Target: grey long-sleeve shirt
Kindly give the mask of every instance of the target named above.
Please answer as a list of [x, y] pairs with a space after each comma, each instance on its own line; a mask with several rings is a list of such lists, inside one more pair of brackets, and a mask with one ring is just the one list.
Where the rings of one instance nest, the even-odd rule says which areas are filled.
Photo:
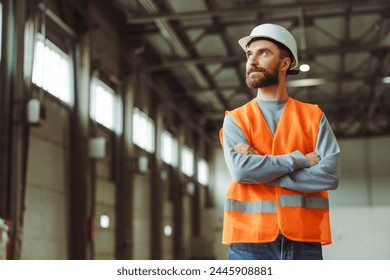
[[[268, 155], [243, 155], [234, 151], [234, 146], [239, 143], [244, 143], [249, 144], [243, 132], [235, 122], [231, 116], [227, 115], [224, 120], [223, 127], [224, 156], [228, 169], [233, 180], [240, 183], [264, 183], [271, 186], [276, 185], [293, 190], [303, 192], [316, 192], [324, 190], [332, 190], [338, 188], [339, 168], [339, 156], [340, 150], [336, 139], [324, 114], [323, 113], [320, 123], [315, 151], [321, 158], [320, 162], [316, 165], [309, 167], [305, 155], [299, 151], [295, 151], [289, 154], [276, 156]], [[261, 101], [257, 99], [258, 104], [270, 130], [274, 134], [284, 108], [286, 101]]]

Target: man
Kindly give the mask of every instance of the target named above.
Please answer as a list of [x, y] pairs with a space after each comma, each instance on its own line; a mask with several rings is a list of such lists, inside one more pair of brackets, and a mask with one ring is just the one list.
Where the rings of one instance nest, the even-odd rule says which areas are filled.
[[229, 246], [228, 259], [322, 259], [322, 245], [331, 244], [331, 234], [329, 216], [328, 190], [335, 190], [338, 186], [338, 159], [340, 150], [337, 141], [325, 116], [318, 106], [297, 101], [289, 97], [286, 87], [286, 74], [292, 74], [298, 62], [296, 42], [291, 33], [281, 26], [272, 24], [263, 24], [254, 28], [250, 35], [239, 40], [240, 45], [246, 53], [246, 81], [249, 88], [257, 88], [257, 97], [241, 107], [226, 114], [220, 136], [224, 151], [225, 160], [233, 181], [226, 195], [224, 216], [223, 243]]

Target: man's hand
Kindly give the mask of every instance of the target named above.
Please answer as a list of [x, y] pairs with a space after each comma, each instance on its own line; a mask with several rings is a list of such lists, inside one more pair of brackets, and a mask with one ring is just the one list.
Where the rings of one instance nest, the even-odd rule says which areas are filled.
[[240, 154], [247, 155], [259, 155], [259, 154], [254, 148], [247, 144], [243, 143], [240, 143], [234, 146], [234, 151]]
[[309, 168], [310, 167], [314, 165], [318, 164], [318, 163], [320, 160], [320, 156], [314, 152], [312, 152], [305, 155], [305, 156], [309, 164]]
[[[260, 155], [254, 148], [247, 144], [243, 143], [239, 143], [234, 146], [234, 151], [240, 154], [245, 155]], [[308, 162], [309, 166], [310, 167], [319, 163], [320, 159], [320, 156], [314, 152], [312, 152], [305, 155], [305, 156]]]

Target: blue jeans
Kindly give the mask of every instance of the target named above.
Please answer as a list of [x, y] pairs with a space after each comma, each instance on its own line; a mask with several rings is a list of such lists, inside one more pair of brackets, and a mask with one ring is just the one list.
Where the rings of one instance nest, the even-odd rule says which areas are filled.
[[275, 241], [267, 243], [234, 243], [230, 245], [228, 253], [228, 259], [231, 260], [323, 260], [321, 243], [303, 242], [299, 242], [290, 240], [282, 235], [279, 235]]

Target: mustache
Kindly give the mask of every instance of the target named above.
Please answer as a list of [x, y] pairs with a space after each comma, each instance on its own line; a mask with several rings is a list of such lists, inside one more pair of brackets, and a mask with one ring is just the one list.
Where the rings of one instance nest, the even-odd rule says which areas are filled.
[[255, 72], [264, 72], [266, 71], [265, 68], [259, 67], [252, 67], [248, 69], [247, 73], [249, 74]]

